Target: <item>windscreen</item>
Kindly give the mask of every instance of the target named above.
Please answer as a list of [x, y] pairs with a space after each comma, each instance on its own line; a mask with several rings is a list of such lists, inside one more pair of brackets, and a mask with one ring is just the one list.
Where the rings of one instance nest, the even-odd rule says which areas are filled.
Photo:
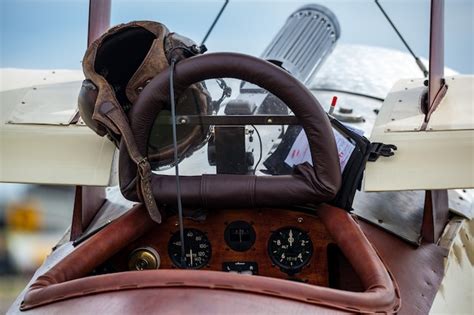
[[[191, 89], [186, 90], [176, 101], [178, 150], [181, 175], [224, 174], [243, 174], [274, 175], [291, 174], [295, 165], [306, 163], [313, 163], [306, 135], [291, 111], [281, 100], [263, 88], [245, 81], [228, 78], [205, 80]], [[155, 172], [161, 174], [174, 174], [172, 167], [175, 162], [173, 154], [171, 117], [170, 108], [162, 109], [156, 120], [149, 139], [149, 157]], [[337, 129], [333, 129], [333, 133], [338, 147], [341, 169], [345, 168], [355, 146], [351, 139], [340, 133]]]

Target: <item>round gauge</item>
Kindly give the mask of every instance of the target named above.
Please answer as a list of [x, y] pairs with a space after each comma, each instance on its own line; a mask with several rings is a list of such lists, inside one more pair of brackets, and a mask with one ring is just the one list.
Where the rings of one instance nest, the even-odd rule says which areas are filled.
[[208, 263], [211, 257], [211, 246], [209, 241], [205, 234], [197, 229], [188, 228], [184, 229], [185, 261], [186, 265], [184, 267], [181, 261], [181, 247], [180, 232], [178, 231], [173, 234], [168, 243], [168, 253], [174, 265], [180, 268], [200, 269]]
[[251, 224], [245, 221], [233, 221], [227, 226], [224, 232], [224, 237], [227, 245], [232, 249], [236, 251], [246, 251], [250, 249], [254, 245], [256, 238], [256, 234]]
[[269, 256], [274, 264], [280, 267], [281, 270], [289, 274], [294, 274], [300, 271], [304, 266], [308, 264], [313, 252], [313, 244], [308, 234], [300, 229], [292, 227], [285, 227], [272, 233], [269, 240], [268, 247]]

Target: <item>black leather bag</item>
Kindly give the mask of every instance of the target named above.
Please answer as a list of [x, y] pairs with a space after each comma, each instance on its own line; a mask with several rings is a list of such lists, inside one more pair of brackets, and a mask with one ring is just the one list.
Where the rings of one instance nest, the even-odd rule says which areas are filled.
[[[346, 164], [342, 173], [342, 186], [334, 199], [329, 203], [337, 207], [350, 211], [352, 210], [352, 205], [356, 190], [361, 188], [361, 183], [366, 163], [370, 155], [372, 146], [369, 140], [343, 124], [337, 120], [329, 116], [333, 129], [337, 130], [341, 135], [354, 145], [354, 149], [351, 154]], [[269, 174], [273, 175], [292, 174], [294, 168], [285, 163], [285, 159], [288, 155], [292, 146], [302, 129], [300, 125], [294, 125], [288, 127], [280, 143], [274, 153], [263, 162]]]
[[329, 203], [335, 206], [351, 212], [353, 201], [356, 191], [361, 189], [361, 184], [366, 163], [367, 162], [371, 152], [371, 142], [366, 138], [347, 127], [334, 118], [330, 118], [332, 126], [336, 129], [352, 143], [355, 147], [342, 173], [342, 186], [334, 199]]

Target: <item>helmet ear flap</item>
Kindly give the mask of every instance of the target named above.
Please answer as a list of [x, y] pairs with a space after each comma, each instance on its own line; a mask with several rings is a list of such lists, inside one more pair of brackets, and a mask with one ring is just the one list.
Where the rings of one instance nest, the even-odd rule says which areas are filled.
[[95, 131], [98, 135], [103, 136], [107, 134], [106, 129], [100, 124], [92, 118], [93, 116], [98, 95], [98, 89], [91, 80], [87, 79], [82, 82], [82, 84], [78, 99], [78, 106], [80, 115], [82, 119], [86, 124], [90, 128]]

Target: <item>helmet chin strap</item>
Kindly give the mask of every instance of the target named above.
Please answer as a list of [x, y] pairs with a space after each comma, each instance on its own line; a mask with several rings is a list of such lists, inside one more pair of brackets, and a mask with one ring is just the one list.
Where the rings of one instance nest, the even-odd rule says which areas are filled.
[[187, 268], [185, 253], [184, 234], [183, 211], [182, 207], [181, 194], [180, 180], [179, 171], [179, 162], [177, 142], [176, 119], [176, 111], [174, 89], [174, 73], [176, 60], [173, 56], [171, 60], [169, 82], [170, 100], [172, 123], [172, 133], [174, 153], [174, 164], [175, 170], [176, 188], [177, 202], [179, 223], [179, 227], [181, 248], [181, 268]]

